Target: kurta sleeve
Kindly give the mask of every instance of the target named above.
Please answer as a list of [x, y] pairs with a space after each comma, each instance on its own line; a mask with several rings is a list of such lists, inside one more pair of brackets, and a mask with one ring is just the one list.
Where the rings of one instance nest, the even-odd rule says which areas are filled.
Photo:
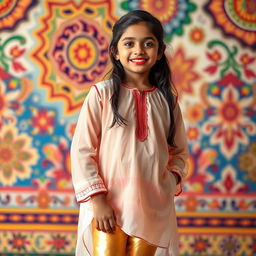
[[84, 102], [80, 112], [71, 147], [71, 171], [73, 184], [77, 200], [79, 203], [88, 201], [92, 195], [100, 193], [107, 193], [107, 190], [99, 173], [98, 154], [98, 149], [101, 137], [101, 127], [102, 105], [100, 94], [96, 86], [92, 86]]
[[177, 191], [175, 195], [179, 195], [182, 191], [182, 184], [183, 180], [187, 174], [187, 167], [186, 162], [189, 154], [185, 128], [180, 108], [178, 103], [176, 103], [176, 105], [174, 109], [174, 118], [176, 127], [176, 131], [174, 139], [176, 147], [168, 146], [169, 155], [168, 170], [171, 172], [178, 174], [179, 180], [178, 184], [177, 185]]

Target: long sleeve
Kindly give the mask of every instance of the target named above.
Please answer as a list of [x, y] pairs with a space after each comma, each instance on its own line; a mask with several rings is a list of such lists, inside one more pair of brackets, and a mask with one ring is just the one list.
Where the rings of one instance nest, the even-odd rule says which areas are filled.
[[187, 174], [186, 161], [188, 157], [189, 154], [187, 141], [186, 137], [186, 133], [182, 116], [180, 108], [178, 103], [177, 103], [174, 109], [174, 116], [176, 128], [176, 131], [174, 139], [175, 143], [177, 147], [174, 147], [168, 146], [169, 155], [168, 170], [171, 172], [178, 174], [179, 178], [179, 182], [177, 186], [177, 191], [176, 195], [179, 195], [182, 191], [182, 184], [183, 180]]
[[98, 153], [98, 149], [101, 137], [101, 127], [102, 105], [100, 95], [98, 90], [96, 86], [92, 86], [85, 100], [80, 112], [71, 147], [71, 169], [73, 184], [77, 200], [79, 203], [88, 201], [92, 195], [99, 193], [107, 193], [107, 190], [104, 184], [102, 179], [99, 174]]

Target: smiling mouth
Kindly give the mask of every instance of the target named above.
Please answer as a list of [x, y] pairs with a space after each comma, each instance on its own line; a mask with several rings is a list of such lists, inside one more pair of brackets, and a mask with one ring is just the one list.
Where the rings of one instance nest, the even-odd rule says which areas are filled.
[[130, 59], [131, 62], [137, 65], [141, 65], [146, 64], [144, 63], [148, 60], [147, 59], [141, 58], [136, 58], [134, 59]]

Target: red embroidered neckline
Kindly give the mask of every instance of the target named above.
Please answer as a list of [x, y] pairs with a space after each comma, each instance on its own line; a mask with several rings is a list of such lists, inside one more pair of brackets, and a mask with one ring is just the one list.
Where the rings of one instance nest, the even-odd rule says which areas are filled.
[[148, 130], [147, 111], [147, 92], [144, 91], [134, 90], [133, 91], [135, 101], [136, 115], [136, 137], [141, 141], [147, 140], [146, 139], [148, 135]]
[[157, 89], [156, 87], [153, 87], [149, 89], [138, 89], [135, 87], [131, 88], [133, 87], [129, 87], [122, 83], [121, 82], [121, 86], [130, 90], [135, 90], [141, 92], [151, 92]]

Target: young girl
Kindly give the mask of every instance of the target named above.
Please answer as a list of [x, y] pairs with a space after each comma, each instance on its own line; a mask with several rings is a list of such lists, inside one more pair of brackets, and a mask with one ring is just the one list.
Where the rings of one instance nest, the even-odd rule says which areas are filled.
[[186, 174], [185, 163], [188, 153], [185, 131], [180, 109], [173, 91], [170, 72], [165, 54], [165, 46], [163, 40], [164, 33], [160, 21], [147, 12], [143, 11], [132, 11], [119, 19], [113, 27], [113, 35], [109, 50], [110, 56], [113, 66], [110, 80], [104, 81], [92, 86], [82, 107], [73, 139], [71, 150], [72, 176], [77, 200], [80, 205], [80, 209], [76, 255], [105, 256], [154, 256], [178, 255], [178, 243], [177, 228], [173, 196], [181, 193], [181, 184]]

